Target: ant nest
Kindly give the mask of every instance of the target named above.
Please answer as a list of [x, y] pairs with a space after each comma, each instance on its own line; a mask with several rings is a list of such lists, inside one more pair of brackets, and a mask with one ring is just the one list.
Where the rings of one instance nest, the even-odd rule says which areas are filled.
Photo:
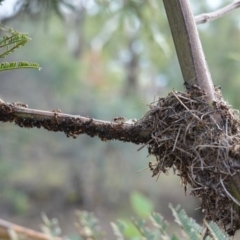
[[191, 194], [201, 199], [201, 208], [205, 213], [206, 220], [212, 220], [218, 223], [230, 235], [234, 235], [235, 231], [240, 228], [240, 124], [238, 114], [233, 110], [223, 101], [220, 90], [216, 88], [217, 101], [211, 107], [204, 99], [205, 95], [199, 88], [195, 86], [187, 93], [182, 93], [173, 91], [165, 98], [161, 98], [150, 105], [150, 109], [140, 121], [143, 126], [152, 130], [151, 140], [148, 143], [148, 148], [149, 154], [156, 156], [156, 164], [150, 162], [149, 166], [152, 172], [152, 176], [158, 176], [161, 172], [166, 173], [171, 167], [181, 178], [182, 182], [186, 189], [187, 184], [192, 185]]

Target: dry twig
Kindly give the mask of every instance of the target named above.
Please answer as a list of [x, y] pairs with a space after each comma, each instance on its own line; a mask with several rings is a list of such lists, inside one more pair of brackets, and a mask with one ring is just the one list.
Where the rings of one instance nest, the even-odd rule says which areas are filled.
[[[47, 235], [30, 229], [22, 227], [18, 225], [0, 219], [0, 239], [3, 240], [11, 240], [12, 238], [12, 234], [16, 235], [19, 239], [28, 240], [49, 240], [49, 236], [47, 236]], [[51, 237], [52, 240], [62, 240], [62, 238], [56, 237]]]
[[234, 1], [234, 2], [222, 8], [210, 13], [204, 13], [199, 15], [195, 17], [195, 20], [196, 24], [202, 24], [220, 18], [234, 10], [240, 7], [240, 1], [238, 0], [239, 1]]

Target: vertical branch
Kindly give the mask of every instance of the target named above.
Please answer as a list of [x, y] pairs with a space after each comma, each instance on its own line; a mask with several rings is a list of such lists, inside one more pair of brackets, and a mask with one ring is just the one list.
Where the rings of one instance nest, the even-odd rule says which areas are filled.
[[[207, 94], [205, 100], [209, 103], [213, 102], [215, 98], [215, 93], [214, 88], [202, 48], [195, 21], [188, 0], [163, 0], [168, 19], [172, 34], [181, 69], [183, 75], [184, 81], [187, 87], [191, 87], [193, 84], [197, 84]], [[235, 211], [239, 214], [240, 210], [240, 205], [238, 204], [240, 201], [240, 188], [239, 190], [240, 175], [236, 174], [230, 180], [228, 184], [229, 188], [229, 193], [232, 200], [236, 203], [235, 207]], [[212, 116], [216, 122], [216, 123], [220, 123], [221, 118], [218, 113], [214, 113]], [[231, 229], [231, 226], [227, 233], [231, 235], [235, 233], [236, 229]]]
[[163, 0], [168, 19], [172, 34], [177, 54], [186, 87], [190, 87], [194, 84], [200, 86], [202, 90], [206, 91], [206, 101], [210, 103], [214, 100], [214, 89], [212, 81], [205, 58], [202, 48], [192, 11], [190, 6], [188, 0]]

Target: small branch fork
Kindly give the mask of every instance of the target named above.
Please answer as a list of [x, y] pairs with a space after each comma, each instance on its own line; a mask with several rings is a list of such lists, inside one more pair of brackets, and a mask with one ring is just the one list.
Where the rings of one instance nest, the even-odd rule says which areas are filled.
[[[49, 240], [50, 238], [46, 234], [42, 233], [26, 228], [20, 226], [0, 219], [0, 239], [3, 240], [8, 240], [15, 239], [17, 238], [13, 236], [17, 236], [18, 238], [16, 239], [20, 239], [43, 240]], [[56, 237], [51, 237], [52, 240], [63, 240], [62, 238]]]
[[58, 111], [60, 110], [46, 111], [38, 110], [34, 109], [30, 109], [20, 103], [6, 103], [0, 100], [0, 122], [13, 122], [17, 125], [21, 127], [28, 128], [44, 128], [50, 131], [60, 131], [65, 133], [67, 137], [71, 137], [75, 138], [81, 134], [86, 134], [92, 137], [97, 136], [103, 141], [114, 140], [118, 140], [126, 142], [131, 142], [136, 144], [145, 143], [151, 138], [151, 134], [150, 129], [146, 129], [139, 122], [133, 123], [128, 123], [123, 122], [119, 123], [108, 121], [104, 121], [82, 116], [77, 115], [73, 115], [65, 114]]
[[234, 1], [234, 2], [222, 8], [211, 13], [207, 13], [201, 14], [195, 17], [195, 20], [196, 24], [202, 24], [220, 18], [234, 10], [240, 7], [240, 1], [238, 0], [239, 1]]

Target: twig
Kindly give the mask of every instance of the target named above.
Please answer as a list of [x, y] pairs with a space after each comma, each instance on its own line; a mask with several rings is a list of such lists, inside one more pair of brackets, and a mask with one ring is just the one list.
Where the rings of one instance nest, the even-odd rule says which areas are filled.
[[200, 149], [205, 148], [212, 148], [210, 149], [215, 148], [227, 149], [231, 148], [227, 146], [227, 147], [219, 145], [215, 146], [217, 145], [199, 145], [195, 147]]
[[[22, 227], [18, 225], [8, 222], [4, 220], [0, 219], [0, 239], [3, 240], [11, 240], [11, 233], [15, 232], [14, 233], [21, 239], [42, 240], [49, 240], [49, 236], [47, 236], [47, 235], [30, 229]], [[56, 237], [51, 237], [52, 240], [62, 240], [62, 238]]]
[[49, 111], [45, 111], [27, 108], [27, 106], [23, 106], [23, 104], [17, 103], [5, 103], [2, 101], [0, 101], [0, 121], [5, 122], [13, 122], [17, 125], [21, 127], [28, 128], [44, 128], [50, 131], [60, 131], [65, 133], [67, 137], [71, 137], [75, 138], [81, 134], [86, 134], [92, 137], [97, 136], [103, 141], [113, 140], [117, 140], [127, 142], [131, 142], [136, 144], [148, 142], [151, 138], [151, 133], [150, 129], [147, 129], [142, 126], [141, 123], [128, 123], [123, 122], [119, 123], [115, 122], [99, 120], [83, 116], [66, 114], [62, 113], [58, 110]]
[[192, 110], [191, 112], [188, 107], [182, 102], [174, 92], [173, 90], [172, 93], [176, 98], [188, 112], [190, 112], [193, 116], [194, 117], [199, 121], [201, 121], [201, 119], [193, 113], [192, 114]]
[[136, 150], [139, 151], [149, 144], [149, 143], [153, 141], [153, 139], [151, 139], [143, 145], [138, 149]]
[[[220, 178], [220, 182], [227, 195], [239, 206], [240, 206], [240, 202], [227, 190], [225, 186], [221, 177]], [[234, 185], [234, 182], [230, 182], [233, 183]]]
[[240, 7], [240, 1], [238, 0], [239, 1], [234, 1], [234, 2], [222, 8], [210, 13], [207, 13], [201, 14], [195, 17], [195, 20], [196, 24], [202, 24], [220, 18], [234, 10]]
[[192, 154], [176, 146], [175, 148], [181, 151], [182, 152], [183, 152], [191, 157], [194, 156]]
[[181, 130], [181, 127], [179, 127], [178, 131], [174, 144], [172, 151], [172, 153], [175, 149], [178, 138]]

